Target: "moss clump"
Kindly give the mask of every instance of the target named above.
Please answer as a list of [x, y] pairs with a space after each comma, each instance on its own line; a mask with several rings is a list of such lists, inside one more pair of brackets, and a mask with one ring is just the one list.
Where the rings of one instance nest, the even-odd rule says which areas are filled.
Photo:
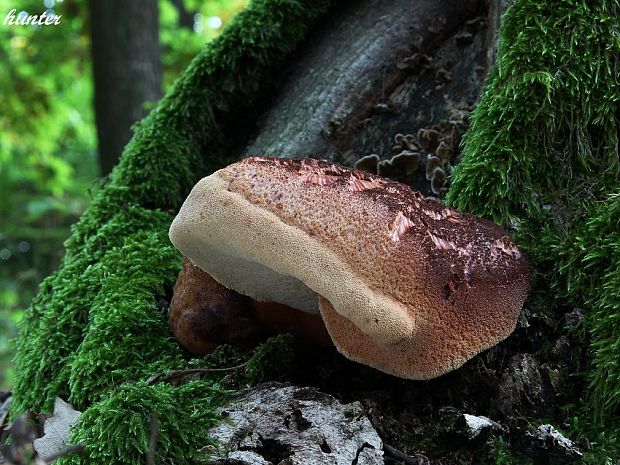
[[620, 78], [616, 70], [617, 56], [620, 50], [617, 0], [604, 0], [589, 2], [577, 0], [550, 1], [518, 0], [505, 15], [501, 30], [497, 63], [491, 73], [481, 100], [472, 117], [470, 129], [464, 137], [464, 160], [454, 171], [452, 187], [446, 200], [455, 207], [481, 215], [507, 226], [513, 219], [527, 222], [528, 226], [547, 223], [553, 213], [566, 213], [562, 209], [567, 200], [592, 198], [617, 185], [619, 174], [617, 113]]
[[597, 419], [615, 422], [619, 438], [615, 441], [620, 443], [620, 424], [617, 413], [620, 409], [620, 192], [607, 196], [603, 201], [594, 203], [586, 210], [588, 218], [567, 237], [548, 236], [542, 245], [558, 258], [551, 270], [556, 279], [554, 283], [558, 292], [567, 297], [583, 297], [588, 308], [583, 327], [588, 332], [592, 362], [589, 377], [591, 387], [589, 401]]
[[248, 383], [253, 384], [258, 384], [267, 380], [281, 380], [291, 373], [295, 361], [294, 341], [293, 336], [286, 334], [270, 337], [266, 342], [256, 348], [247, 363], [245, 369], [245, 373]]
[[207, 432], [220, 419], [215, 410], [227, 397], [227, 393], [211, 383], [200, 381], [192, 381], [176, 387], [166, 384], [149, 385], [143, 382], [125, 383], [116, 391], [112, 392], [83, 413], [73, 435], [73, 442], [86, 445], [85, 452], [64, 457], [57, 462], [64, 465], [93, 464], [120, 465], [145, 463], [145, 456], [149, 449], [152, 428], [156, 431], [155, 463], [193, 464], [199, 455], [198, 449], [209, 444]]
[[260, 109], [259, 103], [271, 85], [273, 74], [329, 4], [329, 0], [255, 0], [230, 26], [197, 57], [155, 110], [135, 128], [133, 137], [107, 183], [97, 193], [91, 205], [72, 230], [63, 262], [57, 272], [45, 280], [21, 324], [16, 361], [18, 376], [13, 399], [12, 416], [28, 410], [50, 413], [56, 395], [70, 400], [80, 409], [86, 409], [73, 440], [86, 446], [86, 455], [62, 459], [71, 463], [143, 463], [151, 413], [159, 415], [158, 464], [164, 459], [185, 464], [193, 455], [198, 441], [206, 441], [205, 430], [213, 422], [212, 407], [222, 399], [221, 390], [209, 383], [195, 382], [179, 386], [145, 384], [148, 376], [188, 366], [177, 344], [170, 337], [165, 316], [156, 303], [169, 291], [180, 268], [181, 258], [168, 242], [167, 231], [174, 212], [199, 178], [228, 161], [226, 156], [240, 135], [240, 126], [249, 124]]
[[527, 252], [537, 272], [539, 285], [535, 293], [550, 288], [550, 299], [557, 304], [564, 300], [589, 307], [586, 326], [591, 338], [592, 369], [590, 397], [601, 413], [600, 418], [609, 421], [616, 416], [620, 407], [620, 279], [620, 212], [619, 201], [620, 161], [619, 156], [620, 74], [617, 69], [620, 52], [620, 3], [616, 0], [581, 1], [577, 0], [549, 1], [517, 0], [505, 16], [501, 31], [497, 64], [492, 71], [480, 103], [473, 114], [469, 132], [464, 136], [464, 158], [453, 174], [453, 183], [447, 197], [448, 204], [486, 217], [514, 229], [517, 240]]
[[70, 371], [69, 384], [71, 394], [69, 400], [79, 409], [87, 406], [118, 385], [128, 381], [147, 378], [172, 366], [183, 367], [185, 363], [179, 345], [171, 338], [166, 322], [166, 315], [156, 307], [157, 296], [163, 296], [165, 287], [172, 287], [176, 275], [179, 271], [180, 255], [169, 243], [165, 229], [161, 228], [152, 232], [144, 231], [128, 236], [121, 246], [111, 249], [97, 264], [98, 274], [95, 278], [101, 281], [100, 290], [90, 303], [89, 322], [83, 338], [69, 366]]
[[[141, 266], [150, 254], [159, 255], [166, 252], [158, 249], [152, 250], [139, 260], [133, 255], [134, 263], [130, 264], [121, 259], [111, 268], [110, 260], [104, 261], [106, 254], [123, 246], [127, 238], [151, 228], [163, 232], [170, 221], [169, 215], [135, 206], [131, 206], [116, 213], [93, 235], [86, 240], [81, 250], [70, 259], [66, 258], [60, 270], [46, 279], [23, 321], [18, 346], [17, 360], [18, 378], [15, 393], [16, 407], [13, 414], [30, 409], [37, 411], [50, 411], [55, 397], [60, 396], [66, 399], [70, 397], [69, 379], [74, 362], [80, 351], [80, 345], [91, 324], [91, 307], [93, 302], [101, 293], [107, 279], [112, 278], [114, 272], [124, 267], [134, 269]], [[157, 269], [141, 269], [140, 273], [145, 273], [158, 282], [160, 290], [163, 283], [175, 278], [168, 276], [163, 278]], [[170, 272], [170, 266], [178, 267], [179, 256], [170, 252], [171, 246], [160, 241], [159, 248], [164, 247], [171, 261], [164, 271]], [[145, 313], [152, 312], [154, 305], [154, 293], [138, 310]]]

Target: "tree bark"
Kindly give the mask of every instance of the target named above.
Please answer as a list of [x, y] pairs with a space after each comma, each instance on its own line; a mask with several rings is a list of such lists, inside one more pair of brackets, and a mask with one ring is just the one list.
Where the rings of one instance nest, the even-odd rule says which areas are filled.
[[90, 12], [94, 83], [94, 102], [98, 141], [99, 163], [102, 175], [108, 174], [116, 163], [131, 134], [131, 125], [142, 118], [147, 112], [144, 106], [145, 102], [156, 101], [162, 96], [162, 75], [161, 52], [159, 42], [158, 5], [156, 0], [109, 0], [105, 1], [89, 0]]
[[186, 28], [193, 30], [194, 26], [194, 18], [195, 12], [189, 11], [186, 9], [184, 0], [171, 0], [171, 2], [177, 11], [178, 15], [178, 26]]
[[[342, 2], [291, 61], [271, 105], [260, 119], [252, 139], [241, 152], [241, 156], [318, 157], [352, 165], [363, 156], [377, 154], [386, 160], [402, 151], [393, 138], [399, 133], [416, 137], [419, 130], [439, 125], [454, 132], [449, 163], [457, 164], [459, 136], [466, 129], [468, 116], [479, 97], [487, 70], [494, 59], [499, 19], [510, 1], [404, 0], [366, 0], [359, 2]], [[427, 195], [434, 195], [422, 168], [406, 180], [415, 189]]]

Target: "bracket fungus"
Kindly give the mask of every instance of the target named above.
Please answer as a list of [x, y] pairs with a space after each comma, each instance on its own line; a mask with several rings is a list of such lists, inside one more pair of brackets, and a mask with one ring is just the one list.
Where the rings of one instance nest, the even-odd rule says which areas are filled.
[[171, 331], [179, 343], [188, 351], [197, 355], [203, 355], [223, 344], [230, 344], [245, 348], [249, 348], [258, 343], [262, 335], [262, 329], [255, 318], [252, 300], [221, 285], [200, 268], [195, 266], [186, 258], [183, 263], [183, 267], [175, 284], [169, 310], [169, 322]]
[[349, 358], [394, 375], [411, 379], [430, 379], [454, 369], [478, 353], [506, 338], [513, 331], [528, 290], [529, 268], [523, 256], [502, 228], [491, 222], [441, 205], [438, 201], [424, 197], [405, 185], [358, 170], [313, 159], [300, 160], [252, 157], [233, 164], [199, 181], [187, 198], [170, 228], [170, 239], [180, 251], [224, 286], [259, 301], [275, 302], [312, 313], [320, 313], [336, 348]]
[[244, 349], [250, 349], [268, 336], [277, 334], [290, 333], [299, 341], [308, 345], [329, 347], [333, 346], [320, 315], [306, 312], [272, 302], [258, 302], [225, 287], [185, 257], [182, 269], [174, 286], [173, 297], [169, 306], [169, 327], [175, 338], [182, 347], [192, 354], [202, 356], [213, 351], [218, 345], [229, 344]]

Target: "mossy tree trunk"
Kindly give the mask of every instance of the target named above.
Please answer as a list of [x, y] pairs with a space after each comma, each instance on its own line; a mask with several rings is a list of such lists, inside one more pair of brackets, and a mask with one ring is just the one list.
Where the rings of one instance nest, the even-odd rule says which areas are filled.
[[[537, 456], [536, 447], [525, 439], [519, 417], [529, 417], [533, 426], [543, 417], [572, 430], [575, 437], [593, 436], [608, 444], [596, 452], [604, 457], [606, 447], [618, 447], [614, 424], [620, 401], [617, 316], [620, 312], [617, 247], [620, 228], [618, 221], [618, 127], [619, 5], [617, 1], [543, 3], [519, 1], [512, 10], [498, 48], [500, 19], [512, 1], [475, 2], [423, 1], [415, 2], [378, 0], [343, 4], [302, 45], [276, 80], [278, 88], [250, 133], [250, 139], [239, 143], [235, 156], [320, 157], [350, 165], [372, 153], [386, 160], [405, 150], [419, 150], [441, 158], [456, 184], [445, 200], [457, 207], [494, 220], [511, 231], [530, 258], [536, 274], [530, 297], [513, 337], [471, 361], [460, 372], [429, 383], [431, 392], [418, 384], [392, 391], [415, 399], [412, 405], [387, 401], [391, 411], [406, 410], [424, 418], [423, 404], [437, 408], [470, 405], [476, 410], [502, 420], [511, 431], [510, 444], [535, 460], [579, 460], [575, 457]], [[437, 194], [426, 170], [420, 168], [412, 174], [390, 173], [428, 195]], [[430, 127], [438, 131], [447, 148], [420, 140]], [[397, 134], [413, 134], [413, 148], [399, 142]], [[470, 111], [477, 107], [485, 83], [487, 92], [470, 120]], [[449, 180], [438, 189], [440, 196], [448, 189]], [[460, 137], [473, 121], [462, 145]], [[412, 450], [420, 450], [421, 436]], [[591, 404], [583, 403], [583, 391]], [[496, 59], [500, 62], [488, 75]]]
[[[200, 54], [159, 105], [137, 128], [117, 167], [75, 227], [61, 269], [46, 279], [22, 323], [17, 356], [19, 375], [14, 398], [15, 414], [25, 410], [48, 411], [58, 394], [86, 411], [74, 437], [86, 446], [86, 454], [66, 459], [65, 463], [142, 463], [152, 411], [164, 412], [157, 453], [188, 464], [205, 444], [201, 437], [214, 422], [213, 407], [225, 395], [214, 378], [177, 386], [145, 382], [154, 374], [204, 363], [183, 353], [169, 335], [164, 308], [182, 259], [167, 241], [167, 225], [192, 186], [202, 176], [245, 155], [312, 156], [350, 164], [371, 152], [386, 158], [413, 149], [441, 158], [447, 171], [456, 165], [445, 201], [459, 208], [494, 220], [509, 229], [533, 263], [536, 279], [514, 335], [456, 370], [429, 382], [402, 381], [336, 357], [319, 360], [315, 352], [302, 354], [292, 381], [317, 385], [346, 399], [363, 399], [383, 439], [412, 454], [426, 454], [441, 463], [561, 463], [530, 435], [549, 420], [576, 438], [597, 440], [589, 463], [609, 463], [619, 447], [620, 365], [618, 345], [620, 303], [619, 266], [620, 222], [618, 141], [620, 28], [618, 0], [516, 1], [505, 17], [498, 48], [497, 29], [505, 1], [484, 2], [377, 0], [337, 2], [310, 0], [255, 0], [223, 33]], [[484, 415], [502, 423], [500, 436], [469, 442], [454, 437], [455, 412]], [[428, 195], [431, 191], [424, 169], [407, 176], [391, 173]], [[590, 399], [598, 408], [598, 419], [589, 411]]]

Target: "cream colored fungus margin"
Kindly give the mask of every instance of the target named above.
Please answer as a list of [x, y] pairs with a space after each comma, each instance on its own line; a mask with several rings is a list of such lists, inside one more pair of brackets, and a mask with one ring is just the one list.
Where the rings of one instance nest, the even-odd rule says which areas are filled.
[[337, 313], [350, 320], [362, 331], [380, 344], [392, 344], [412, 336], [417, 327], [412, 314], [403, 304], [373, 290], [352, 271], [337, 254], [305, 232], [283, 222], [278, 216], [251, 203], [240, 194], [228, 191], [226, 182], [216, 172], [200, 181], [192, 190], [172, 224], [169, 233], [172, 243], [197, 265], [226, 287], [259, 300], [273, 301], [316, 313], [318, 309], [318, 293], [329, 301]]

